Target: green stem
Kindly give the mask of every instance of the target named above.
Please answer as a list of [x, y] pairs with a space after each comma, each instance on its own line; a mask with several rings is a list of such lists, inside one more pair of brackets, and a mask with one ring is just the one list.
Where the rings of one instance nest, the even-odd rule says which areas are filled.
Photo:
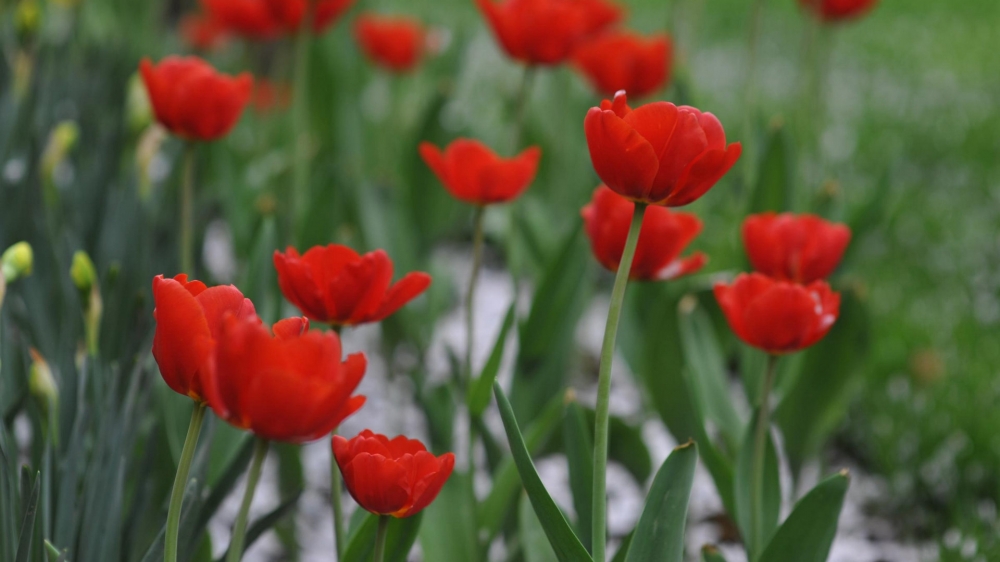
[[[333, 515], [335, 548], [337, 555], [337, 561], [341, 560], [346, 546], [346, 538], [344, 528], [342, 501], [342, 492], [341, 479], [339, 467], [331, 447], [330, 475], [331, 495], [330, 497]], [[336, 431], [333, 431], [332, 437], [336, 435]]]
[[[771, 355], [768, 360], [766, 372], [760, 399], [760, 408], [757, 425], [755, 431], [752, 471], [750, 507], [752, 544], [755, 549], [759, 551], [763, 545], [763, 524], [762, 520], [767, 436], [770, 424], [770, 415], [769, 398], [773, 387], [776, 372], [777, 356]], [[751, 561], [761, 552], [753, 552]]]
[[308, 78], [309, 54], [312, 35], [311, 29], [312, 21], [312, 3], [308, 2], [307, 14], [303, 17], [302, 26], [297, 35], [295, 45], [294, 76], [293, 137], [293, 188], [290, 230], [294, 236], [300, 236], [301, 231], [298, 227], [298, 222], [304, 219], [308, 208], [310, 167], [310, 143], [308, 93], [309, 82]]
[[474, 347], [474, 294], [482, 263], [483, 241], [483, 223], [485, 211], [485, 206], [477, 206], [474, 214], [473, 261], [468, 288], [465, 296], [466, 330], [466, 344], [465, 385], [470, 384], [473, 378], [473, 362], [472, 358]]
[[606, 479], [608, 448], [609, 409], [611, 382], [611, 370], [618, 326], [623, 305], [625, 293], [646, 207], [644, 204], [636, 204], [628, 236], [618, 268], [612, 292], [608, 315], [601, 352], [596, 410], [593, 486], [593, 560], [598, 561], [606, 561]]
[[179, 527], [183, 500], [190, 470], [206, 409], [205, 403], [195, 402], [186, 438], [183, 447], [172, 490], [168, 513], [165, 539], [164, 562], [177, 562]]
[[191, 276], [195, 275], [193, 252], [193, 216], [194, 194], [194, 172], [195, 146], [193, 142], [188, 142], [184, 149], [183, 162], [181, 204], [181, 226], [180, 259], [181, 272], [186, 273]]
[[375, 542], [375, 548], [373, 558], [373, 562], [384, 562], [389, 523], [391, 515], [381, 515], [379, 516]]
[[535, 66], [530, 65], [525, 67], [516, 101], [515, 125], [513, 139], [513, 149], [515, 153], [520, 150], [520, 146], [522, 142], [525, 118], [531, 89], [536, 71]]
[[743, 168], [745, 189], [749, 189], [753, 176], [754, 165], [756, 161], [755, 153], [754, 114], [756, 107], [756, 87], [755, 83], [758, 59], [758, 45], [759, 41], [763, 8], [765, 0], [753, 0], [751, 11], [748, 50], [748, 57], [746, 71], [744, 120], [742, 145], [747, 156], [744, 160]]
[[227, 556], [227, 562], [240, 562], [245, 546], [245, 537], [251, 503], [261, 474], [262, 468], [270, 444], [266, 439], [257, 438], [255, 446], [253, 459], [250, 467], [245, 491], [240, 510], [235, 522]]

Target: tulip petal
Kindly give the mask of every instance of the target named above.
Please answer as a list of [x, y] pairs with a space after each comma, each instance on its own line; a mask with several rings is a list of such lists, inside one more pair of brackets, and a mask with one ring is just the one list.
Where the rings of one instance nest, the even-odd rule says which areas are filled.
[[742, 152], [741, 143], [732, 143], [724, 152], [720, 150], [711, 150], [706, 152], [690, 165], [678, 182], [678, 189], [660, 203], [672, 207], [684, 206], [698, 199], [714, 186], [732, 167], [739, 158]]
[[193, 295], [179, 282], [158, 276], [153, 280], [153, 291], [155, 304], [154, 315], [157, 323], [153, 344], [152, 352], [164, 380], [173, 391], [199, 400], [205, 398], [199, 375], [206, 372], [213, 347], [212, 333], [201, 306]]
[[606, 111], [593, 107], [588, 113], [585, 120], [585, 130], [593, 166], [599, 177], [613, 190], [623, 196], [635, 200], [640, 200], [652, 185], [659, 166], [655, 151], [650, 143], [612, 111]]
[[424, 292], [431, 283], [431, 276], [422, 272], [411, 272], [390, 287], [386, 292], [381, 307], [372, 317], [371, 321], [381, 321], [394, 313], [404, 305]]
[[379, 514], [391, 514], [401, 509], [408, 503], [409, 493], [400, 483], [405, 478], [406, 469], [394, 460], [366, 453], [361, 453], [351, 459], [350, 463], [341, 467], [345, 482], [350, 493], [360, 506], [371, 512]]

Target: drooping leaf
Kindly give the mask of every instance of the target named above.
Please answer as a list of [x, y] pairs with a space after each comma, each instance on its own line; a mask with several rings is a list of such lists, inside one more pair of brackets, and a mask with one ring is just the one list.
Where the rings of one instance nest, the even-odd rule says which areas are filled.
[[467, 397], [467, 404], [472, 416], [481, 416], [489, 403], [493, 384], [499, 371], [508, 334], [516, 319], [516, 303], [512, 303], [506, 314], [495, 343], [488, 359], [479, 377], [471, 384]]
[[846, 470], [821, 482], [798, 502], [758, 559], [767, 562], [826, 562], [836, 533], [840, 514], [849, 483], [849, 477]]
[[635, 530], [631, 544], [625, 562], [683, 562], [685, 549], [684, 536], [688, 507], [695, 469], [698, 457], [697, 448], [692, 441], [675, 449], [665, 461], [657, 473], [646, 499], [646, 504]]

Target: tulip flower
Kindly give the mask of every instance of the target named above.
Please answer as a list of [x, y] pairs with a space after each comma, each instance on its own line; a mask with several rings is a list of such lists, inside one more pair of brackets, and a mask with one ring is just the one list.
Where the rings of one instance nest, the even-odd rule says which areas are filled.
[[[630, 280], [669, 280], [698, 271], [708, 260], [700, 251], [686, 258], [680, 258], [681, 251], [702, 231], [702, 221], [691, 213], [673, 212], [664, 207], [651, 207], [646, 210], [630, 272]], [[625, 246], [635, 205], [604, 186], [595, 189], [591, 203], [584, 207], [581, 213], [594, 255], [603, 266], [613, 272], [617, 272]]]
[[622, 18], [622, 9], [603, 0], [504, 0], [497, 2], [490, 0], [475, 0], [498, 40], [509, 56], [530, 65], [555, 65], [564, 62], [583, 41], [602, 31]]
[[277, 323], [271, 332], [259, 322], [228, 315], [223, 321], [216, 347], [213, 375], [206, 387], [208, 402], [218, 416], [235, 426], [252, 432], [261, 439], [297, 443], [312, 441], [328, 434], [365, 403], [365, 396], [351, 396], [365, 374], [366, 360], [363, 354], [352, 354], [342, 361], [339, 335], [333, 332], [305, 331], [306, 319], [294, 318]]
[[674, 207], [686, 205], [700, 198], [732, 167], [741, 154], [741, 143], [726, 144], [724, 128], [714, 115], [688, 106], [676, 106], [668, 102], [653, 102], [632, 110], [627, 104], [625, 91], [619, 91], [612, 101], [604, 100], [600, 106], [589, 109], [584, 125], [592, 162], [599, 177], [615, 192], [635, 202]]
[[799, 0], [800, 5], [805, 9], [809, 11], [815, 16], [827, 22], [837, 22], [860, 17], [873, 8], [878, 0]]
[[211, 65], [197, 57], [185, 57], [169, 56], [155, 65], [147, 58], [141, 62], [140, 69], [157, 120], [172, 133], [187, 140], [213, 141], [224, 136], [233, 128], [250, 98], [253, 80], [249, 72], [233, 77], [218, 73]]
[[612, 97], [621, 89], [634, 96], [640, 97], [656, 92], [668, 82], [673, 53], [672, 43], [666, 35], [658, 35], [646, 38], [634, 33], [621, 31], [606, 33], [584, 43], [576, 49], [573, 58], [576, 67], [587, 77], [599, 94]]
[[382, 249], [361, 255], [345, 245], [314, 246], [302, 256], [291, 246], [283, 253], [276, 251], [273, 257], [280, 287], [285, 297], [311, 320], [341, 326], [381, 321], [421, 294], [431, 284], [431, 276], [422, 272], [411, 272], [392, 285], [393, 263]]
[[451, 474], [456, 460], [451, 452], [435, 458], [420, 441], [400, 436], [391, 439], [364, 429], [358, 436], [349, 440], [340, 436], [333, 436], [332, 448], [347, 488], [351, 495], [363, 509], [376, 514], [404, 518], [417, 514], [434, 500]]
[[219, 47], [224, 41], [226, 37], [226, 28], [211, 15], [198, 13], [184, 15], [180, 22], [179, 31], [181, 36], [187, 44], [198, 50], [209, 51]]
[[501, 158], [480, 141], [461, 138], [452, 142], [443, 152], [431, 143], [423, 142], [419, 148], [421, 156], [452, 196], [462, 201], [479, 206], [513, 201], [534, 181], [541, 155], [540, 147], [532, 147], [509, 159]]
[[221, 328], [223, 317], [228, 314], [249, 321], [257, 321], [254, 305], [233, 285], [207, 288], [201, 281], [189, 281], [186, 274], [181, 274], [171, 279], [158, 274], [153, 280], [154, 314], [157, 323], [154, 336], [152, 352], [164, 380], [171, 389], [198, 402], [206, 401], [205, 389], [206, 378], [210, 376], [212, 357]]
[[[249, 39], [262, 40], [270, 39], [282, 34], [293, 34], [298, 33], [308, 9], [307, 0], [202, 0], [203, 8], [228, 29]], [[315, 0], [313, 7], [311, 30], [316, 34], [321, 34], [352, 6], [353, 0]]]
[[805, 284], [828, 277], [837, 267], [851, 239], [851, 231], [846, 225], [826, 221], [817, 216], [808, 214], [796, 215], [789, 213], [778, 214], [769, 212], [747, 217], [742, 225], [742, 235], [746, 251], [755, 270], [776, 279]]
[[789, 354], [812, 346], [824, 337], [835, 322], [839, 314], [840, 296], [823, 281], [817, 281], [805, 286], [784, 281], [776, 280], [758, 273], [739, 275], [732, 284], [715, 284], [714, 291], [716, 298], [731, 328], [741, 340], [750, 345], [774, 355]]
[[413, 69], [418, 63], [423, 53], [425, 40], [425, 31], [418, 21], [405, 17], [382, 16], [374, 14], [364, 14], [359, 16], [355, 24], [355, 37], [364, 54], [374, 63], [391, 71], [402, 73]]

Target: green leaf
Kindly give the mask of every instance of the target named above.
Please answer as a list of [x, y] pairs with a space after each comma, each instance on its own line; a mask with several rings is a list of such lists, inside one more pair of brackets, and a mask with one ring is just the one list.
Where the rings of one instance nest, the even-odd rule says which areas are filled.
[[26, 498], [22, 496], [22, 500], [26, 502], [24, 505], [24, 513], [19, 533], [18, 546], [15, 558], [15, 562], [27, 562], [32, 549], [32, 541], [36, 519], [36, 513], [41, 480], [40, 473], [36, 471], [30, 493]]
[[684, 535], [688, 506], [698, 454], [697, 447], [692, 441], [675, 449], [665, 461], [657, 473], [647, 497], [646, 504], [635, 530], [631, 544], [625, 562], [683, 562], [685, 549]]
[[707, 545], [702, 548], [702, 562], [726, 562], [725, 558], [721, 553], [715, 546], [711, 545]]
[[759, 213], [767, 211], [781, 212], [793, 210], [792, 157], [790, 153], [788, 137], [782, 127], [775, 127], [770, 131], [763, 154], [756, 186], [751, 194], [748, 213]]
[[634, 536], [634, 528], [623, 540], [621, 544], [620, 544], [616, 553], [612, 559], [612, 562], [625, 562]]
[[778, 459], [770, 431], [768, 431], [765, 459], [761, 523], [761, 534], [759, 540], [751, 532], [751, 492], [755, 435], [759, 409], [756, 409], [752, 421], [748, 424], [744, 441], [738, 457], [735, 479], [735, 499], [736, 503], [735, 518], [749, 552], [755, 560], [776, 529], [780, 515], [781, 499], [781, 492]]
[[[267, 531], [276, 525], [284, 517], [289, 514], [296, 505], [302, 493], [300, 490], [284, 501], [275, 508], [263, 516], [256, 520], [247, 528], [243, 552], [245, 553], [254, 543], [258, 539]], [[228, 555], [228, 547], [227, 550], [216, 562], [223, 562]]]
[[499, 371], [508, 334], [516, 319], [516, 302], [510, 305], [491, 353], [478, 379], [470, 386], [467, 397], [467, 404], [472, 415], [477, 417], [482, 415], [489, 403], [493, 384]]
[[419, 536], [424, 560], [448, 560], [476, 562], [481, 559], [475, 526], [476, 518], [475, 499], [472, 493], [472, 488], [467, 475], [456, 471], [449, 479], [434, 502], [423, 511], [424, 521]]
[[[405, 562], [417, 538], [423, 518], [423, 511], [411, 517], [399, 519], [394, 517], [390, 519], [387, 538], [385, 556], [386, 562]], [[372, 561], [376, 531], [378, 522], [378, 515], [368, 513], [363, 522], [349, 538], [348, 545], [344, 554], [343, 562], [367, 562]]]
[[593, 432], [593, 424], [588, 422], [585, 412], [578, 402], [574, 400], [568, 404], [564, 418], [563, 433], [564, 448], [568, 463], [570, 484], [577, 518], [576, 527], [579, 538], [585, 546], [592, 544], [593, 490], [593, 460], [594, 456], [591, 436]]
[[557, 562], [557, 557], [551, 546], [533, 509], [527, 496], [523, 496], [519, 504], [519, 529], [522, 549], [525, 562]]
[[549, 495], [536, 471], [530, 454], [525, 444], [510, 404], [499, 384], [495, 382], [494, 390], [504, 427], [506, 431], [512, 454], [525, 489], [542, 526], [557, 557], [562, 562], [578, 562], [592, 559], [572, 529], [562, 512]]
[[[620, 463], [633, 477], [640, 486], [644, 486], [653, 472], [652, 459], [642, 435], [642, 429], [640, 425], [634, 425], [619, 416], [610, 416], [609, 421], [609, 459]], [[563, 453], [566, 446], [563, 440], [564, 435], [557, 433], [540, 454], [544, 455]], [[585, 417], [585, 423], [592, 443], [595, 424], [595, 413], [592, 408], [581, 407]]]
[[836, 534], [838, 521], [849, 483], [849, 476], [845, 470], [820, 483], [800, 500], [765, 549], [759, 560], [770, 562], [825, 562]]

